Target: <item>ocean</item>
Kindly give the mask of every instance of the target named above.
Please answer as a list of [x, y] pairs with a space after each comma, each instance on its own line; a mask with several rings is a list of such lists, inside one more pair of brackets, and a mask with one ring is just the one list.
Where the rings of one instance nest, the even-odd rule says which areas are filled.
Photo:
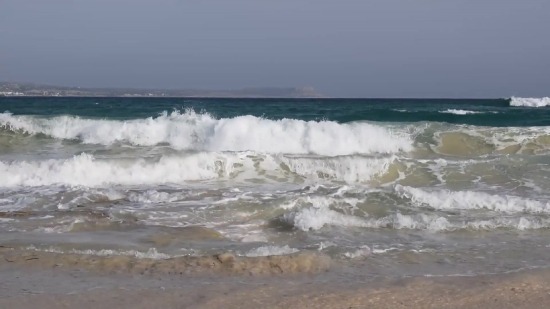
[[472, 99], [287, 99], [120, 98], [0, 98], [0, 245], [28, 250], [104, 256], [119, 255], [158, 259], [182, 256], [203, 256], [225, 252], [251, 257], [311, 252], [328, 256], [340, 269], [339, 276], [359, 279], [394, 276], [431, 275], [435, 276], [501, 273], [546, 266], [550, 260], [550, 106], [550, 98]]

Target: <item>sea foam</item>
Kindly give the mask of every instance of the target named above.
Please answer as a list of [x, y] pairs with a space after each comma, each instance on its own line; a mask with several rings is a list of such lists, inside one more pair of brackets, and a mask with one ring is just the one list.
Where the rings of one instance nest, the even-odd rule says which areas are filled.
[[371, 227], [373, 226], [361, 218], [344, 214], [328, 208], [321, 208], [309, 207], [283, 214], [282, 221], [302, 231], [318, 230], [325, 226], [331, 225], [336, 226], [359, 227]]
[[549, 106], [550, 104], [550, 97], [534, 98], [510, 97], [510, 105], [513, 106], [534, 107], [542, 107]]
[[550, 213], [550, 204], [530, 199], [506, 195], [493, 195], [484, 192], [468, 191], [430, 190], [431, 191], [400, 185], [396, 185], [395, 189], [396, 193], [402, 197], [410, 199], [415, 206], [422, 207], [429, 207], [441, 210], [456, 210], [483, 209], [507, 213], [516, 213], [520, 212], [535, 213]]
[[[260, 155], [253, 152], [200, 152], [191, 154], [167, 155], [154, 159], [134, 158], [100, 159], [85, 153], [66, 159], [54, 159], [30, 161], [0, 161], [0, 176], [0, 187], [62, 185], [97, 187], [112, 185], [137, 185], [180, 184], [190, 181], [236, 178], [243, 173], [243, 178], [260, 176], [265, 178], [266, 174], [277, 177], [297, 176], [317, 181], [331, 181], [360, 182], [367, 181], [386, 172], [395, 158], [391, 156], [387, 158], [372, 158], [355, 156], [333, 157], [324, 159], [305, 157], [298, 158], [281, 155]], [[151, 194], [152, 195], [139, 197], [150, 202], [178, 197]]]
[[191, 109], [181, 113], [177, 111], [170, 113], [165, 112], [154, 118], [127, 120], [84, 119], [76, 116], [59, 116], [51, 118], [43, 118], [31, 116], [16, 116], [9, 113], [0, 113], [0, 128], [31, 134], [44, 134], [54, 138], [78, 140], [84, 143], [110, 145], [116, 143], [124, 143], [140, 146], [152, 146], [160, 144], [168, 144], [172, 147], [179, 150], [206, 151], [255, 151], [265, 153], [311, 154], [333, 156], [354, 154], [393, 153], [412, 150], [412, 142], [409, 136], [395, 133], [381, 126], [362, 122], [347, 123], [343, 124], [331, 121], [307, 121], [292, 119], [271, 120], [248, 115], [231, 118], [216, 119], [207, 113], [195, 113]]
[[264, 246], [253, 249], [247, 252], [244, 256], [251, 257], [273, 256], [274, 255], [287, 255], [295, 253], [300, 251], [298, 249], [292, 248], [287, 245], [283, 246]]
[[234, 157], [228, 156], [219, 156], [214, 153], [204, 153], [183, 157], [163, 157], [155, 162], [147, 161], [143, 159], [131, 160], [98, 160], [91, 155], [84, 153], [69, 159], [54, 159], [39, 161], [28, 161], [0, 162], [0, 174], [7, 176], [0, 178], [0, 186], [4, 187], [23, 186], [37, 186], [59, 184], [76, 185], [93, 187], [111, 184], [132, 185], [166, 183], [181, 183], [185, 181], [217, 178], [222, 173], [230, 173], [232, 165], [229, 161]]
[[306, 208], [301, 210], [288, 213], [283, 216], [283, 221], [297, 229], [304, 231], [315, 231], [327, 226], [378, 229], [413, 230], [424, 230], [432, 232], [446, 232], [460, 230], [483, 230], [512, 229], [521, 230], [542, 229], [550, 227], [550, 220], [546, 218], [522, 216], [520, 217], [497, 217], [489, 219], [473, 219], [465, 220], [431, 214], [420, 213], [414, 214], [403, 214], [399, 212], [379, 218], [359, 217], [343, 214], [334, 210], [323, 208]]
[[462, 115], [477, 114], [482, 113], [482, 112], [466, 110], [454, 109], [448, 109], [444, 111], [440, 111], [440, 113], [445, 113], [458, 115]]

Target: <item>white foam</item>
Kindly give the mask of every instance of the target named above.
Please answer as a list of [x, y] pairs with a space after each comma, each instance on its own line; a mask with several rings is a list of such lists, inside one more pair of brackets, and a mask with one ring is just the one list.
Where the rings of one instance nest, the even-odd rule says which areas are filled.
[[60, 116], [52, 118], [43, 118], [28, 116], [15, 116], [9, 113], [0, 113], [0, 126], [15, 131], [21, 131], [31, 134], [42, 133], [58, 139], [75, 139], [85, 143], [109, 145], [116, 143], [126, 143], [142, 146], [149, 146], [167, 143], [175, 149], [201, 151], [252, 151], [265, 153], [314, 154], [333, 156], [355, 154], [392, 153], [412, 150], [412, 142], [407, 134], [398, 134], [378, 125], [361, 122], [342, 124], [330, 121], [306, 121], [291, 119], [271, 120], [250, 116], [216, 119], [205, 113], [200, 115], [188, 109], [184, 114], [177, 111], [168, 114], [166, 112], [155, 118], [120, 121], [116, 120], [87, 119], [71, 116]]
[[390, 252], [397, 251], [400, 249], [396, 247], [390, 247], [388, 248], [382, 248], [384, 249], [377, 248], [373, 248], [372, 250], [372, 254], [382, 254]]
[[280, 162], [284, 163], [291, 171], [308, 178], [317, 179], [330, 179], [344, 181], [350, 183], [367, 181], [386, 172], [391, 165], [398, 159], [394, 156], [386, 158], [372, 158], [356, 156], [337, 157], [325, 158], [296, 158], [283, 156], [278, 158]]
[[[290, 202], [280, 205], [284, 209], [290, 209], [291, 211], [284, 213], [280, 220], [302, 231], [318, 230], [326, 226], [352, 227], [375, 228], [414, 229], [425, 229], [437, 231], [447, 229], [450, 225], [446, 218], [429, 216], [423, 214], [419, 214], [412, 216], [403, 215], [399, 213], [379, 218], [362, 217], [354, 214], [357, 205], [361, 200], [352, 198], [342, 199], [323, 196], [312, 197], [308, 196], [295, 199]], [[335, 208], [342, 209], [345, 213], [333, 209]]]
[[321, 241], [319, 244], [318, 251], [321, 251], [327, 248], [336, 246], [336, 243], [335, 243], [331, 241]]
[[296, 228], [305, 231], [318, 230], [326, 226], [351, 227], [376, 228], [386, 228], [390, 227], [396, 229], [427, 229], [437, 231], [446, 229], [448, 225], [440, 226], [443, 222], [432, 224], [433, 221], [437, 221], [438, 218], [433, 218], [426, 216], [411, 216], [401, 215], [400, 213], [376, 219], [363, 218], [351, 215], [347, 215], [325, 207], [317, 208], [313, 207], [309, 207], [283, 214], [282, 220]]
[[176, 193], [160, 192], [156, 190], [148, 190], [143, 192], [130, 192], [127, 197], [129, 201], [138, 203], [151, 204], [172, 202], [184, 199], [187, 195], [183, 193]]
[[392, 223], [393, 228], [398, 229], [421, 229], [433, 231], [442, 231], [454, 228], [446, 218], [442, 217], [434, 216], [430, 216], [425, 214], [409, 215], [404, 215], [400, 213], [396, 213], [395, 215], [389, 218]]
[[506, 195], [494, 195], [483, 192], [467, 191], [432, 190], [428, 191], [416, 188], [399, 185], [396, 185], [395, 190], [397, 194], [412, 201], [413, 205], [420, 207], [431, 207], [435, 209], [447, 210], [468, 209], [485, 209], [499, 212], [512, 213], [524, 212], [533, 213], [550, 213], [550, 203], [542, 202], [535, 200]]
[[328, 208], [318, 208], [311, 207], [305, 208], [296, 211], [292, 211], [284, 214], [282, 218], [283, 221], [302, 231], [318, 230], [327, 225], [354, 227], [371, 227], [370, 224], [361, 218], [350, 215], [347, 215]]
[[315, 208], [312, 207], [290, 212], [283, 215], [282, 220], [298, 229], [305, 231], [318, 230], [326, 226], [351, 227], [358, 227], [376, 229], [397, 229], [424, 230], [432, 232], [446, 232], [460, 230], [483, 230], [508, 229], [525, 230], [546, 228], [550, 227], [550, 219], [544, 218], [520, 216], [522, 217], [498, 217], [491, 219], [454, 219], [432, 214], [419, 213], [413, 214], [403, 214], [399, 212], [384, 217], [376, 218], [361, 217], [348, 215], [326, 208]]
[[287, 245], [283, 246], [264, 246], [253, 249], [249, 251], [245, 254], [245, 256], [250, 257], [261, 257], [266, 256], [283, 255], [287, 255], [295, 253], [300, 251], [298, 249], [292, 248]]
[[484, 230], [507, 229], [525, 230], [547, 228], [550, 226], [550, 220], [542, 218], [512, 217], [499, 217], [491, 219], [472, 219], [468, 220], [462, 219], [454, 221], [442, 216], [423, 214], [406, 215], [399, 213], [395, 213], [397, 214], [380, 219], [381, 223], [385, 221], [389, 223], [386, 227], [390, 226], [395, 229], [408, 229], [425, 230], [433, 232], [445, 232], [459, 230]]
[[454, 109], [448, 109], [444, 111], [440, 111], [439, 113], [446, 113], [458, 115], [478, 114], [482, 113], [483, 112], [475, 111], [466, 110]]
[[55, 223], [55, 226], [42, 226], [35, 229], [34, 232], [47, 233], [54, 233], [56, 234], [69, 232], [74, 229], [74, 226], [79, 223], [83, 223], [87, 221], [85, 218], [81, 217], [77, 217], [75, 218], [66, 218], [59, 221]]
[[549, 106], [550, 104], [550, 97], [534, 98], [510, 97], [510, 105], [512, 106], [533, 107], [542, 107]]
[[297, 208], [301, 206], [312, 206], [316, 208], [328, 208], [333, 205], [351, 209], [354, 209], [358, 203], [362, 201], [362, 200], [355, 198], [337, 198], [325, 196], [300, 196], [278, 206], [283, 209], [292, 209]]
[[85, 153], [66, 160], [24, 161], [19, 161], [8, 163], [0, 162], [0, 174], [6, 175], [0, 179], [0, 186], [4, 187], [23, 186], [37, 186], [57, 184], [88, 186], [92, 187], [113, 184], [131, 185], [169, 183], [180, 183], [190, 180], [210, 179], [218, 177], [222, 174], [226, 175], [232, 171], [232, 156], [225, 156], [212, 153], [204, 153], [180, 157], [163, 157], [156, 162], [150, 162], [141, 159], [128, 161], [106, 160], [97, 160], [92, 156]]
[[151, 248], [145, 252], [133, 250], [122, 251], [116, 250], [107, 249], [95, 250], [90, 249], [84, 250], [71, 249], [66, 251], [52, 247], [44, 249], [40, 249], [33, 246], [25, 248], [28, 250], [53, 253], [68, 254], [91, 255], [96, 256], [129, 256], [134, 257], [140, 259], [165, 259], [177, 257], [166, 254], [158, 252], [155, 248]]
[[[223, 153], [207, 152], [164, 156], [154, 160], [136, 158], [98, 159], [89, 154], [83, 153], [68, 159], [54, 159], [38, 161], [22, 161], [0, 162], [0, 174], [6, 175], [0, 179], [0, 187], [62, 185], [97, 187], [109, 185], [122, 185], [181, 184], [187, 181], [204, 180], [220, 178], [234, 178], [242, 174], [241, 178], [265, 177], [266, 172], [272, 176], [284, 176], [290, 172], [315, 181], [334, 180], [352, 182], [366, 181], [386, 171], [395, 158], [369, 158], [354, 156], [319, 159], [314, 157], [288, 158], [283, 155], [258, 155], [251, 152]], [[181, 198], [182, 194], [170, 194], [152, 191], [138, 194], [130, 194], [129, 199], [135, 202], [156, 203], [166, 201], [174, 201]]]
[[249, 234], [241, 237], [239, 239], [238, 235], [225, 235], [229, 238], [236, 240], [238, 240], [244, 243], [248, 243], [252, 242], [256, 243], [261, 242], [268, 242], [268, 238], [264, 235], [262, 235], [260, 231], [256, 231], [252, 232], [249, 232]]
[[363, 246], [351, 252], [346, 252], [345, 251], [344, 256], [350, 259], [355, 259], [367, 257], [373, 253], [369, 247], [367, 246]]
[[504, 218], [500, 217], [502, 218], [498, 218], [487, 220], [475, 220], [467, 223], [462, 226], [458, 226], [454, 229], [461, 228], [467, 228], [475, 230], [492, 230], [500, 228], [508, 228], [520, 230], [524, 230], [541, 229], [550, 227], [550, 222], [548, 219], [538, 218], [528, 218], [524, 217], [514, 218]]

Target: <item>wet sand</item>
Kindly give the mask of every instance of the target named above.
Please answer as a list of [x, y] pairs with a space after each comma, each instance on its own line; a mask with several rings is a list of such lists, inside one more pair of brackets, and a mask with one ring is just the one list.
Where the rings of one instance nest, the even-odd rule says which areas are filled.
[[228, 254], [208, 257], [186, 257], [156, 260], [131, 257], [117, 257], [51, 253], [0, 248], [0, 308], [548, 308], [550, 304], [550, 270], [531, 270], [508, 274], [467, 277], [423, 277], [400, 279], [383, 279], [367, 282], [339, 280], [329, 280], [330, 276], [326, 276], [330, 266], [335, 266], [324, 256], [311, 253], [274, 257], [242, 258]]
[[73, 253], [64, 253], [14, 249], [4, 247], [0, 247], [1, 258], [0, 265], [8, 265], [16, 267], [23, 267], [29, 269], [43, 269], [60, 268], [72, 270], [83, 270], [107, 274], [169, 275], [213, 274], [222, 275], [239, 275], [264, 276], [281, 274], [288, 275], [302, 273], [319, 273], [329, 269], [331, 261], [327, 256], [311, 252], [307, 252], [289, 255], [258, 257], [242, 257], [227, 253], [209, 256], [185, 256], [169, 258], [143, 258], [130, 255], [100, 255]]

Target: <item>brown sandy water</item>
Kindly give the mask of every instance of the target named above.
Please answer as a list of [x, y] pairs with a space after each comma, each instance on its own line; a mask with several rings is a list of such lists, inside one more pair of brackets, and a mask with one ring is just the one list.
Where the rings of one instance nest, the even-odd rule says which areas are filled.
[[184, 275], [202, 273], [240, 275], [264, 275], [309, 273], [314, 274], [328, 270], [330, 266], [330, 258], [322, 254], [310, 253], [301, 253], [289, 255], [257, 257], [238, 257], [230, 253], [224, 253], [212, 256], [186, 256], [157, 259], [118, 255], [100, 255], [61, 253], [20, 250], [9, 248], [0, 248], [3, 258], [0, 264], [27, 267], [34, 267], [38, 269], [49, 268], [59, 268], [78, 269], [104, 273], [115, 273], [169, 275]]
[[328, 273], [329, 262], [326, 257], [301, 254], [283, 257], [239, 258], [229, 254], [211, 257], [172, 259], [155, 261], [132, 258], [86, 256], [24, 251], [2, 248], [0, 264], [0, 308], [215, 308], [455, 308], [546, 308], [550, 302], [550, 270], [524, 271], [509, 274], [442, 277], [417, 277], [396, 279], [382, 278], [374, 282], [363, 282], [340, 280], [332, 280]]

